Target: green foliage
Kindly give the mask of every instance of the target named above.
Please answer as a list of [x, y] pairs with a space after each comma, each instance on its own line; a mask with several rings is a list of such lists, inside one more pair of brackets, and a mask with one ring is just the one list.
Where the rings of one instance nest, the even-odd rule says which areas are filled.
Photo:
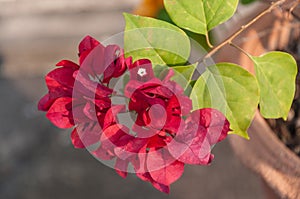
[[238, 4], [238, 0], [177, 0], [164, 0], [165, 7], [171, 18], [178, 26], [196, 33], [207, 35], [209, 31], [218, 25], [228, 20], [234, 13], [236, 9]]
[[241, 3], [244, 4], [249, 4], [255, 2], [257, 0], [241, 0]]
[[252, 120], [258, 105], [259, 97], [259, 91], [256, 78], [251, 74], [242, 68], [240, 66], [228, 63], [220, 63], [213, 66], [209, 66], [196, 82], [191, 93], [191, 98], [193, 102], [193, 109], [212, 107], [222, 112], [228, 119], [230, 123], [230, 127], [233, 131], [232, 133], [248, 138], [247, 130]]
[[[208, 45], [206, 40], [205, 35], [200, 34], [192, 32], [188, 30], [184, 29], [185, 33], [191, 38], [195, 41], [205, 49], [208, 50], [210, 49]], [[159, 19], [170, 23], [175, 25], [172, 20], [168, 14], [165, 9], [161, 9], [158, 14], [157, 19]], [[210, 35], [209, 35], [212, 40], [215, 39]]]
[[190, 53], [190, 42], [188, 37], [184, 31], [173, 25], [169, 23], [159, 20], [148, 17], [144, 17], [127, 14], [124, 14], [126, 22], [126, 26], [124, 36], [124, 47], [126, 56], [132, 56], [134, 60], [145, 58], [150, 59], [155, 66], [156, 64], [163, 65], [182, 65], [186, 63], [189, 57]]
[[291, 106], [295, 91], [295, 81], [297, 73], [297, 65], [295, 60], [290, 54], [282, 52], [270, 52], [259, 57], [251, 57], [255, 65], [255, 69], [261, 93], [260, 98], [260, 111], [262, 115], [266, 118], [282, 118], [286, 119]]
[[[167, 73], [168, 67], [172, 67], [175, 73], [172, 79], [180, 84], [185, 90], [185, 94], [190, 94], [193, 104], [193, 109], [206, 108], [214, 108], [223, 112], [228, 119], [233, 133], [243, 137], [248, 138], [247, 130], [259, 105], [261, 113], [266, 118], [282, 118], [286, 119], [295, 93], [295, 82], [297, 71], [297, 66], [295, 60], [290, 54], [281, 52], [270, 52], [264, 55], [257, 57], [248, 55], [253, 61], [255, 66], [256, 76], [254, 76], [240, 66], [229, 63], [219, 63], [215, 65], [207, 67], [205, 72], [196, 80], [191, 81], [197, 65], [198, 64], [186, 65], [188, 59], [191, 51], [191, 46], [188, 35], [194, 37], [196, 34], [198, 43], [206, 43], [210, 30], [229, 19], [235, 13], [239, 0], [164, 0], [164, 4], [168, 14], [164, 10], [160, 13], [160, 17], [166, 21], [163, 21], [151, 18], [125, 14], [126, 26], [124, 37], [124, 47], [126, 56], [132, 56], [134, 60], [147, 58], [152, 61], [154, 68], [154, 72], [157, 77], [163, 78]], [[241, 0], [242, 3], [249, 3], [256, 0]], [[274, 8], [278, 5], [274, 3], [270, 8]], [[214, 49], [219, 49], [224, 46], [220, 46]], [[178, 26], [172, 25], [172, 21]], [[231, 38], [227, 44], [231, 42], [233, 38]], [[186, 29], [182, 31], [179, 27]], [[209, 55], [217, 52], [216, 50]]]

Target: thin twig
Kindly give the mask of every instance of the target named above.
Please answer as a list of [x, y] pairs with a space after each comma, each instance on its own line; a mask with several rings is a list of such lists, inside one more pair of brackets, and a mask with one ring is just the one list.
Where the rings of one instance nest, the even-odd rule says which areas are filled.
[[296, 7], [297, 7], [300, 2], [300, 0], [298, 0], [294, 2], [292, 6], [289, 10], [289, 14], [291, 14]]
[[290, 15], [293, 15], [296, 19], [297, 17], [299, 21], [299, 16], [297, 16], [297, 15], [293, 13], [294, 9], [298, 6], [299, 3], [300, 5], [300, 0], [296, 0], [298, 1], [295, 1], [291, 8], [290, 8], [288, 13], [288, 17], [290, 17]]
[[201, 61], [203, 61], [206, 59], [210, 58], [220, 49], [226, 45], [232, 43], [233, 40], [238, 36], [245, 30], [254, 23], [262, 17], [269, 13], [279, 6], [286, 2], [288, 0], [279, 0], [279, 1], [272, 3], [270, 7], [265, 10], [258, 15], [249, 22], [246, 24], [240, 27], [240, 29], [229, 37], [224, 41], [215, 47], [207, 54], [203, 57]]

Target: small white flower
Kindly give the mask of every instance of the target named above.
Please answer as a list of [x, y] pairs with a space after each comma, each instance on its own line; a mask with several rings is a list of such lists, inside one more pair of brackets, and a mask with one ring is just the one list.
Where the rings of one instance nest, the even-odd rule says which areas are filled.
[[140, 68], [137, 73], [140, 77], [142, 77], [148, 74], [147, 73], [147, 72], [145, 68]]

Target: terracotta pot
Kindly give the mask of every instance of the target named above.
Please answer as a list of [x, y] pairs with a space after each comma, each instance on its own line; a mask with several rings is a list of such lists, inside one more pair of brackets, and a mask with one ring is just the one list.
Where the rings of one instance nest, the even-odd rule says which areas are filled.
[[[229, 138], [231, 145], [239, 159], [248, 167], [260, 176], [271, 189], [281, 198], [289, 198], [293, 199], [300, 198], [300, 158], [280, 141], [264, 119], [257, 110], [253, 121], [248, 131], [251, 140], [246, 140], [234, 135]], [[234, 42], [252, 55], [260, 55], [267, 51], [274, 50], [278, 48], [282, 48], [287, 45], [290, 37], [291, 36], [298, 33], [300, 29], [299, 22], [298, 25], [293, 25], [291, 21], [286, 20], [280, 11], [275, 11], [261, 19], [238, 38]], [[226, 47], [219, 55], [218, 61], [230, 61], [238, 64], [244, 67], [251, 72], [254, 73], [253, 64], [247, 57], [231, 47]], [[246, 20], [242, 20], [241, 23], [245, 23], [252, 18], [247, 18]], [[274, 198], [276, 196], [270, 196], [270, 198]]]

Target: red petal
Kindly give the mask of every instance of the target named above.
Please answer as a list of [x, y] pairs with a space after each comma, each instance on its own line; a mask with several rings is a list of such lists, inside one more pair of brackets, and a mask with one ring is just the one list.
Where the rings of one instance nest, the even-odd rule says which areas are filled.
[[173, 158], [166, 149], [162, 148], [158, 150], [153, 150], [148, 153], [147, 162], [147, 168], [150, 174], [154, 181], [167, 186], [171, 184], [180, 178], [183, 173], [184, 169], [184, 163], [178, 161]]
[[72, 98], [65, 97], [67, 98], [58, 98], [52, 105], [48, 111], [46, 115], [49, 120], [55, 125], [60, 128], [69, 128], [73, 126], [74, 126], [72, 116], [72, 110], [71, 112], [72, 106]]
[[206, 108], [194, 111], [191, 115], [192, 120], [195, 121], [199, 121], [199, 126], [202, 126], [207, 129], [207, 138], [210, 144], [212, 145], [217, 143], [224, 139], [227, 135], [229, 130], [230, 130], [228, 121], [223, 114], [219, 111], [215, 109], [207, 108]]
[[104, 119], [103, 128], [104, 130], [108, 127], [117, 122], [117, 114], [119, 114], [121, 112], [125, 111], [126, 107], [125, 105], [114, 105], [116, 106], [112, 106], [107, 112]]
[[185, 96], [180, 96], [179, 99], [181, 111], [181, 114], [184, 116], [188, 115], [191, 112], [192, 108], [192, 101], [189, 97]]
[[144, 181], [149, 182], [153, 181], [153, 180], [149, 173], [147, 172], [143, 173], [136, 173], [136, 176], [139, 178]]
[[76, 70], [72, 68], [67, 67], [63, 67], [61, 68], [57, 68], [48, 73], [46, 77], [45, 76], [46, 83], [48, 87], [51, 97], [55, 98], [65, 96], [69, 96], [69, 98], [72, 94], [74, 84], [75, 78], [74, 80], [73, 74]]
[[170, 186], [166, 185], [153, 181], [152, 183], [153, 187], [160, 191], [165, 193], [168, 194], [169, 194], [170, 190]]
[[96, 111], [95, 110], [95, 106], [94, 106], [90, 103], [87, 102], [84, 107], [83, 111], [86, 116], [93, 121], [97, 121]]
[[127, 143], [125, 147], [126, 147], [126, 151], [133, 152], [131, 153], [136, 153], [136, 154], [140, 152], [145, 148], [148, 141], [147, 139], [135, 138], [132, 136], [133, 139], [132, 139]]
[[75, 148], [85, 148], [85, 147], [80, 138], [77, 132], [76, 128], [72, 131], [71, 135], [71, 139], [72, 143]]
[[124, 91], [124, 95], [129, 98], [132, 98], [133, 95], [137, 93], [137, 89], [142, 85], [142, 83], [134, 80], [130, 80], [126, 85]]
[[141, 139], [132, 137], [134, 136], [128, 135], [126, 134], [119, 139], [118, 144], [119, 146], [114, 149], [116, 156], [124, 160], [126, 160], [134, 162], [134, 164], [137, 164], [137, 159], [144, 158], [143, 155], [147, 155], [145, 154], [139, 154], [140, 151], [145, 148], [145, 147], [147, 143], [147, 139]]
[[100, 42], [88, 35], [89, 36], [87, 36], [84, 38], [83, 39], [80, 43], [79, 46], [79, 54], [81, 54], [86, 51], [90, 51], [91, 50], [100, 44]]
[[96, 143], [100, 141], [100, 138], [102, 134], [102, 129], [98, 123], [99, 122], [94, 122], [90, 121], [89, 123], [84, 123], [78, 124], [76, 128], [79, 138], [85, 147], [87, 147]]
[[163, 129], [168, 131], [173, 135], [175, 135], [179, 130], [180, 124], [182, 121], [181, 117], [179, 116], [169, 115], [166, 124], [163, 128]]
[[127, 170], [129, 162], [125, 160], [120, 160], [122, 159], [117, 158], [115, 165], [115, 169], [116, 171], [121, 177], [126, 178], [127, 176]]
[[202, 143], [206, 143], [208, 142], [204, 142], [205, 137], [206, 133], [204, 129], [203, 134], [198, 134], [197, 130], [198, 126], [197, 125], [193, 123], [185, 124], [181, 121], [181, 125], [177, 132], [175, 137], [168, 145], [169, 152], [171, 153], [174, 158], [182, 162], [189, 164], [206, 164], [203, 160], [210, 151], [210, 147], [209, 142], [208, 146]]
[[[117, 61], [117, 67], [115, 71], [114, 72], [113, 77], [117, 78], [118, 77], [122, 75], [123, 75], [126, 70], [132, 63], [132, 57], [125, 58], [124, 55], [122, 54]], [[121, 52], [123, 53], [123, 51]]]
[[[90, 120], [86, 115], [84, 112], [84, 108], [86, 103], [88, 103], [85, 100], [76, 98], [73, 98], [73, 103], [72, 107], [73, 119], [76, 124], [86, 123], [90, 122]], [[73, 97], [75, 97], [74, 95]]]
[[105, 48], [102, 44], [98, 43], [100, 44], [96, 46], [91, 46], [93, 47], [89, 49], [80, 53], [79, 63], [80, 63], [81, 70], [83, 70], [89, 74], [94, 76], [102, 74], [105, 69], [104, 60], [104, 52]]
[[184, 169], [184, 163], [177, 161], [176, 161], [171, 164], [165, 167], [155, 171], [150, 172], [150, 174], [154, 181], [160, 184], [168, 186], [176, 181], [180, 178], [183, 173]]
[[104, 83], [108, 83], [112, 77], [113, 77], [115, 72], [117, 69], [117, 63], [119, 55], [116, 53], [121, 53], [121, 50], [119, 46], [115, 45], [109, 45], [105, 47], [104, 56], [104, 67], [105, 69], [103, 75], [103, 81]]
[[87, 74], [86, 73], [82, 71], [79, 71], [75, 73], [76, 77], [76, 80], [74, 88], [76, 92], [73, 92], [75, 98], [79, 98], [83, 95], [88, 98], [93, 99], [97, 98], [96, 99], [108, 97], [113, 91], [113, 90], [107, 87], [96, 82], [91, 81]]
[[134, 137], [127, 134], [123, 134], [118, 140], [119, 141], [115, 142], [116, 144], [116, 145], [113, 150], [115, 155], [119, 158], [123, 159], [121, 160], [126, 160], [130, 158], [131, 156], [135, 155], [135, 153], [129, 150], [127, 147], [130, 142], [130, 141], [134, 140]]
[[150, 120], [151, 121], [149, 125], [153, 128], [156, 129], [162, 129], [166, 123], [167, 119], [167, 111], [165, 107], [159, 104], [155, 104], [151, 106], [148, 112]]
[[169, 147], [170, 152], [174, 157], [178, 157], [178, 160], [187, 164], [195, 164], [206, 165], [210, 163], [211, 156], [210, 152], [211, 150], [211, 146], [207, 140], [206, 138], [203, 142], [198, 141], [197, 143], [197, 139], [194, 139], [192, 143], [188, 145], [184, 143], [180, 142], [173, 144]]
[[207, 108], [208, 109], [203, 109], [192, 112], [191, 116], [187, 118], [185, 126], [178, 131], [176, 136], [173, 140], [168, 146], [170, 153], [178, 160], [188, 164], [209, 164], [214, 156], [210, 153], [212, 145], [213, 145], [225, 138], [229, 130], [229, 124], [223, 114], [218, 111], [213, 109]]
[[56, 99], [50, 99], [50, 95], [48, 94], [47, 94], [41, 98], [38, 104], [38, 110], [43, 111], [48, 111], [51, 106], [55, 100]]
[[138, 177], [142, 180], [148, 182], [150, 182], [153, 186], [155, 188], [160, 191], [168, 194], [170, 191], [170, 187], [166, 185], [164, 185], [154, 181], [150, 174], [147, 172], [145, 173], [136, 173], [137, 177]]
[[163, 137], [162, 137], [158, 135], [156, 135], [152, 136], [150, 139], [149, 137], [149, 141], [147, 145], [148, 148], [160, 148], [166, 146], [166, 142], [164, 141]]
[[[111, 126], [110, 126], [104, 130], [102, 135], [101, 138], [101, 146], [106, 149], [110, 149], [114, 150], [114, 148], [118, 147], [122, 147], [125, 145], [126, 141], [125, 142], [125, 143], [122, 141], [126, 140], [130, 140], [130, 138], [134, 138], [126, 133], [127, 132], [130, 130], [125, 126], [117, 124]], [[124, 136], [125, 136], [129, 137], [124, 139], [120, 139]]]
[[114, 158], [114, 154], [110, 151], [105, 149], [100, 146], [101, 147], [99, 147], [94, 151], [92, 153], [95, 157], [100, 159], [101, 160], [110, 160]]
[[116, 78], [122, 75], [123, 75], [126, 70], [132, 63], [132, 59], [131, 57], [127, 58], [124, 57], [124, 53], [122, 49], [119, 48], [121, 47], [114, 45], [110, 45], [105, 48], [105, 70], [103, 76], [103, 81], [104, 83], [108, 83], [113, 77]]
[[127, 146], [130, 141], [134, 139], [134, 137], [126, 133], [129, 129], [124, 126], [115, 124], [107, 128], [103, 133], [101, 137], [101, 146], [95, 151], [95, 155], [98, 157], [102, 158], [103, 154], [103, 150], [104, 151], [111, 156], [117, 156], [122, 159], [125, 160], [135, 154], [130, 151], [128, 151], [128, 147]]
[[107, 45], [105, 48], [105, 53], [104, 51], [105, 57], [104, 55], [105, 59], [105, 66], [107, 67], [113, 63], [114, 63], [121, 53], [121, 50], [119, 46], [115, 45]]
[[181, 114], [180, 105], [179, 105], [177, 97], [175, 95], [169, 99], [168, 102], [166, 109], [167, 113], [167, 121], [164, 127], [164, 129], [166, 129], [170, 131], [174, 134], [176, 134], [179, 129], [180, 125], [181, 121], [182, 123]]
[[[143, 180], [147, 180], [142, 178], [143, 174], [147, 172], [146, 166], [146, 162], [147, 154], [146, 149], [147, 145], [145, 143], [145, 145], [141, 147], [139, 151], [133, 156], [131, 157], [130, 161], [134, 168], [136, 175]], [[141, 175], [141, 176], [138, 175], [142, 174]]]
[[59, 62], [55, 65], [58, 66], [69, 67], [75, 69], [79, 69], [79, 65], [78, 65], [75, 63], [71, 61], [67, 60], [63, 60]]

